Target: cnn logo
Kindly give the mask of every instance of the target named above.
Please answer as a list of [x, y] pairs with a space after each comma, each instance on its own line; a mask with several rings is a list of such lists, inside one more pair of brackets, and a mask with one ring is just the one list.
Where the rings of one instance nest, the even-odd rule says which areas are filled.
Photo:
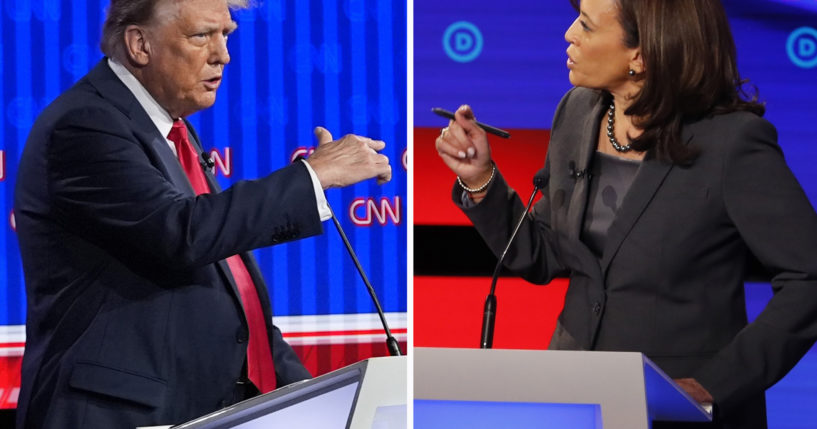
[[353, 223], [358, 226], [370, 226], [376, 224], [384, 226], [390, 223], [397, 225], [401, 224], [401, 200], [400, 196], [396, 196], [392, 199], [381, 197], [379, 200], [373, 197], [360, 197], [353, 200], [349, 207], [349, 216]]

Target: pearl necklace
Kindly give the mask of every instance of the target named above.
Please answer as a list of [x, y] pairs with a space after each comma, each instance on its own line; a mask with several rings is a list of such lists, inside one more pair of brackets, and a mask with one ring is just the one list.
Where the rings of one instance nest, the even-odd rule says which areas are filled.
[[614, 102], [611, 102], [608, 112], [607, 129], [607, 135], [610, 142], [614, 149], [620, 152], [627, 152], [632, 149], [630, 144], [625, 145], [621, 145], [616, 139], [614, 134], [615, 112], [615, 107]]

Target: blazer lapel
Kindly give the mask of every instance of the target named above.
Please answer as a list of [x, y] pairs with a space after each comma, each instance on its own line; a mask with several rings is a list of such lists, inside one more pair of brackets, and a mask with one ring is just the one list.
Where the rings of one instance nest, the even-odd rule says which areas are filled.
[[[183, 119], [184, 122], [188, 131], [188, 135], [192, 138], [190, 140], [195, 151], [200, 154], [206, 154], [197, 133], [187, 119]], [[212, 169], [202, 167], [205, 177], [210, 188], [213, 193], [219, 193], [221, 190], [220, 186], [216, 180]]]
[[[234, 297], [243, 309], [243, 305], [238, 288], [226, 259], [216, 262], [232, 291]], [[202, 153], [203, 151], [199, 137], [189, 121], [183, 119], [189, 135], [191, 144], [197, 153]], [[209, 187], [212, 193], [219, 193], [221, 189], [214, 176], [209, 168], [203, 168], [203, 172], [207, 181]], [[253, 278], [253, 281], [258, 285], [256, 278], [253, 277], [253, 273], [246, 261], [246, 258], [242, 255], [245, 265]], [[191, 186], [185, 175], [185, 179], [189, 187]]]
[[[648, 151], [635, 177], [631, 186], [616, 213], [615, 218], [609, 228], [601, 262], [601, 269], [605, 276], [611, 262], [617, 253], [622, 243], [628, 235], [639, 218], [663, 183], [666, 177], [673, 168], [673, 164], [658, 161], [654, 156], [654, 151]], [[687, 145], [693, 136], [692, 131], [685, 126], [682, 130], [681, 140]]]
[[[179, 191], [190, 196], [196, 196], [194, 191], [176, 156], [170, 148], [165, 137], [160, 133], [151, 119], [130, 91], [113, 72], [107, 64], [107, 58], [103, 58], [88, 75], [89, 80], [104, 98], [134, 121], [134, 133], [140, 141], [144, 142], [149, 157], [157, 162], [155, 166], [163, 172], [170, 182], [174, 184]], [[237, 302], [241, 305], [240, 295], [226, 260], [221, 260], [216, 263], [230, 287]], [[198, 136], [185, 119], [192, 143], [201, 150]], [[204, 171], [211, 189], [215, 192], [219, 192], [218, 185], [209, 171]]]
[[165, 173], [171, 182], [175, 185], [177, 189], [189, 196], [194, 196], [196, 195], [178, 159], [171, 149], [165, 137], [160, 135], [154, 124], [149, 118], [146, 113], [143, 113], [152, 126], [152, 132], [146, 133], [135, 133], [148, 143], [148, 148], [153, 151], [155, 157], [161, 165], [160, 167]]
[[[597, 103], [582, 125], [575, 144], [577, 148], [574, 171], [588, 171], [597, 145], [601, 118], [604, 113], [605, 103]], [[581, 177], [575, 178], [575, 185], [572, 193], [567, 215], [569, 233], [569, 237], [577, 242], [580, 242], [580, 235], [587, 203], [587, 199], [589, 187], [589, 179], [586, 174]]]
[[130, 91], [113, 72], [107, 64], [108, 58], [103, 58], [88, 75], [89, 81], [105, 99], [127, 116], [134, 122], [134, 133], [138, 139], [144, 143], [149, 156], [156, 161], [155, 166], [160, 169], [171, 182], [181, 191], [189, 195], [195, 195], [191, 186], [175, 155], [169, 146], [165, 137], [159, 131], [144, 109]]

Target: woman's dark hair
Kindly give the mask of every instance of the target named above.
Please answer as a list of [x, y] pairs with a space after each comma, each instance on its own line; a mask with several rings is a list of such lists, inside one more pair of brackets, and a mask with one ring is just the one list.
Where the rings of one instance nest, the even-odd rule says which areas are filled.
[[[710, 115], [738, 111], [749, 111], [762, 116], [765, 111], [764, 105], [758, 102], [756, 93], [749, 99], [742, 87], [747, 81], [741, 79], [737, 68], [735, 44], [723, 6], [719, 0], [615, 0], [618, 7], [618, 19], [624, 31], [624, 44], [631, 48], [640, 47], [645, 70], [634, 78], [643, 80], [643, 87], [624, 113], [639, 118], [635, 124], [644, 132], [632, 141], [633, 150], [644, 151], [654, 148], [657, 159], [682, 165], [691, 163], [700, 152], [697, 148], [688, 146], [680, 140], [681, 127], [684, 121], [694, 120]], [[572, 5], [578, 9], [579, 0], [571, 0]]]

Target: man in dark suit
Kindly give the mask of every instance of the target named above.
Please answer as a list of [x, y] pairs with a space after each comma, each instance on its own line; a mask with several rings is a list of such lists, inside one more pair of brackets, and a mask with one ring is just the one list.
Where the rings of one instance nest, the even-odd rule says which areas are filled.
[[16, 217], [28, 296], [27, 341], [17, 419], [19, 428], [107, 428], [179, 423], [271, 389], [310, 377], [273, 323], [266, 286], [248, 250], [322, 233], [321, 221], [328, 218], [323, 189], [348, 185], [373, 177], [385, 182], [392, 176], [387, 157], [377, 153], [384, 143], [352, 135], [334, 142], [326, 129], [315, 129], [320, 144], [308, 161], [295, 163], [258, 180], [240, 182], [220, 193], [210, 173], [199, 164], [201, 148], [194, 131], [182, 118], [213, 104], [224, 66], [230, 61], [225, 39], [236, 27], [227, 8], [246, 5], [226, 0], [112, 0], [105, 25], [102, 46], [107, 58], [44, 110], [33, 127], [20, 163], [16, 194]]

